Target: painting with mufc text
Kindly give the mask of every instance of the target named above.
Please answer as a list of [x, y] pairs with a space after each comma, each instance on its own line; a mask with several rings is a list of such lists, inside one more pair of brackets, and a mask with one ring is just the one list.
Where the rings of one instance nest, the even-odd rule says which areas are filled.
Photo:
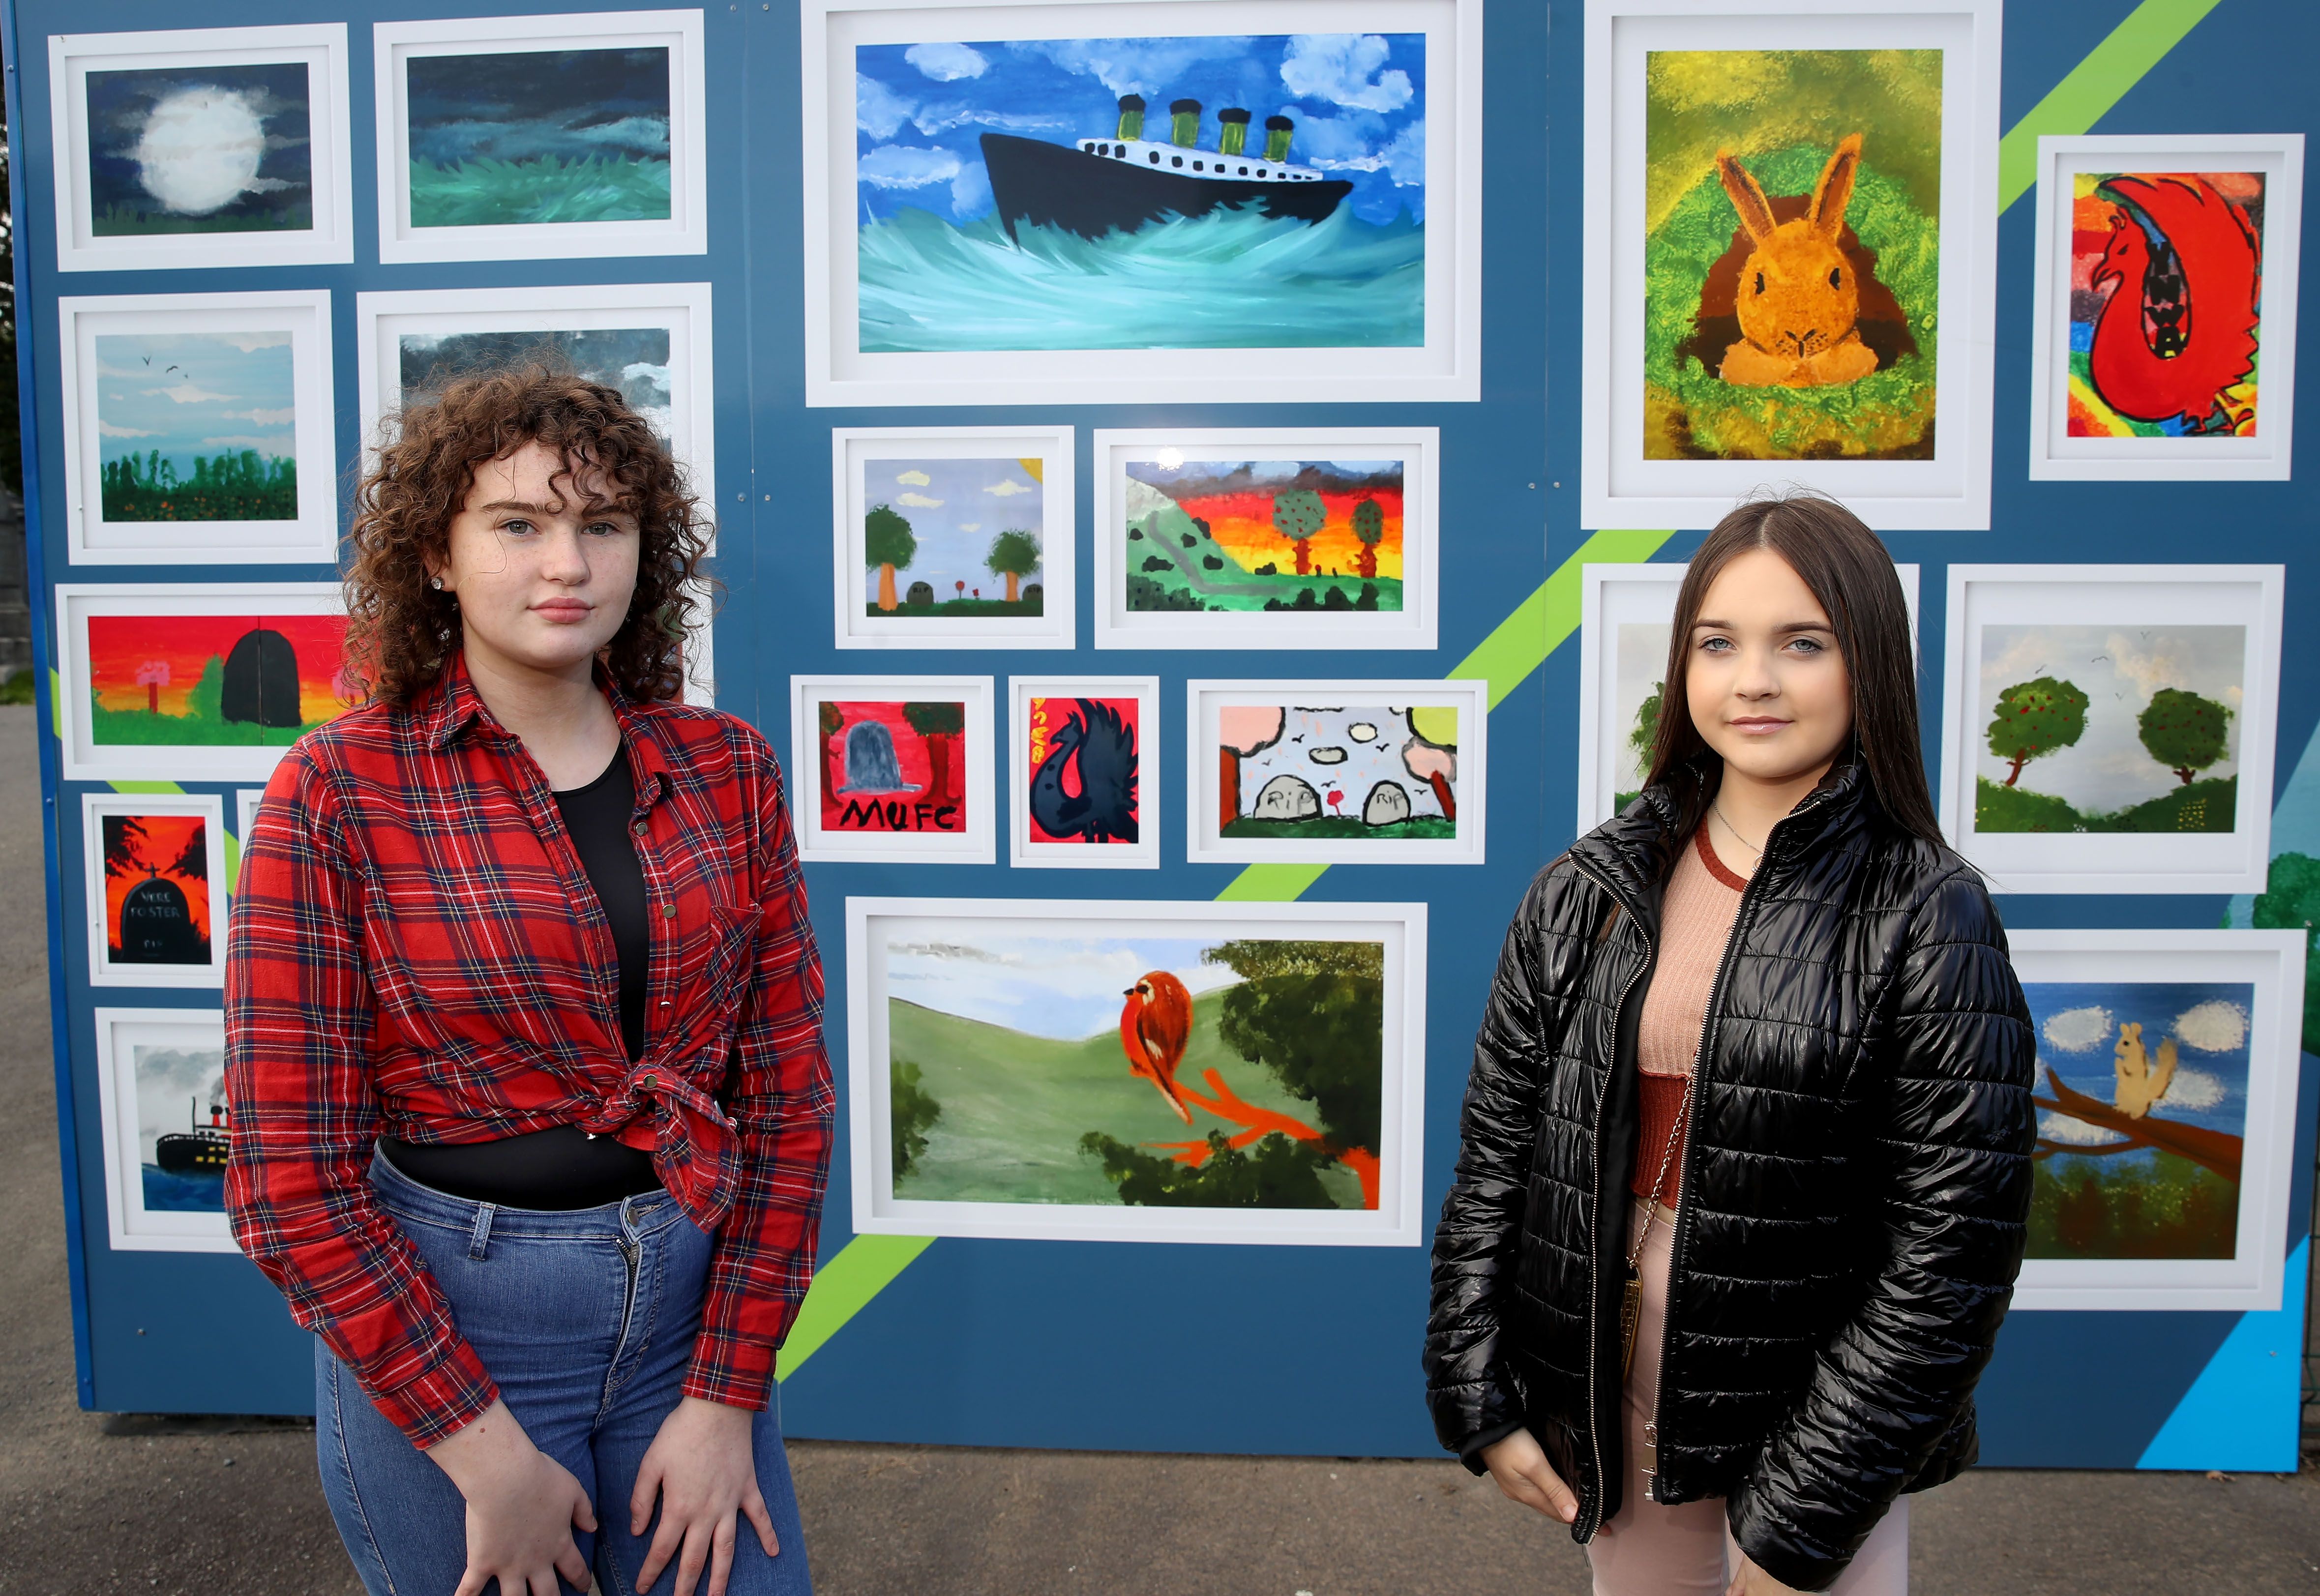
[[2073, 438], [2259, 436], [2259, 381], [2265, 174], [2252, 170], [2176, 173], [2078, 172], [2072, 175], [2068, 434]]
[[862, 44], [854, 49], [859, 349], [863, 352], [1422, 346], [1426, 343], [1426, 53], [1424, 33], [1328, 33]]
[[823, 699], [813, 706], [819, 721], [819, 822], [826, 834], [925, 833], [965, 835], [969, 826], [966, 768], [967, 705], [956, 701], [903, 702]]
[[890, 1095], [893, 1196], [937, 1201], [1151, 1208], [1376, 1210], [1383, 1117], [1384, 949], [1379, 942], [1154, 936], [1128, 925], [1091, 925], [1079, 934], [1038, 934], [967, 920], [937, 939], [891, 941], [884, 949], [888, 987], [884, 1069]]
[[1927, 459], [1934, 457], [1940, 271], [1943, 52], [1938, 50], [1652, 50], [1645, 68], [1644, 455], [1648, 459]]
[[86, 618], [91, 695], [88, 739], [96, 746], [285, 747], [341, 712], [355, 694], [341, 670], [346, 621], [338, 615], [98, 615]]

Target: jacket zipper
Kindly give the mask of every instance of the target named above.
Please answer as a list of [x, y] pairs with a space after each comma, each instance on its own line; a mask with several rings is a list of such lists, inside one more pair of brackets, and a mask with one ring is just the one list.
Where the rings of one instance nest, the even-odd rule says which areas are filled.
[[[1679, 1193], [1690, 1181], [1696, 1128], [1702, 1095], [1700, 1073], [1707, 1066], [1719, 1004], [1735, 953], [1747, 926], [1754, 889], [1772, 862], [1771, 853], [1780, 826], [1811, 805], [1809, 801], [1775, 824], [1768, 833], [1765, 849], [1744, 890], [1712, 984], [1695, 1060], [1694, 1082], [1685, 1119], [1683, 1152], [1679, 1165]], [[1652, 1414], [1645, 1434], [1654, 1451], [1654, 1470], [1646, 1482], [1646, 1500], [1656, 1501], [1660, 1410], [1664, 1391], [1667, 1355], [1672, 1342], [1674, 1283], [1680, 1271], [1690, 1211], [1681, 1206], [1680, 1197], [1677, 1219], [1671, 1235], [1671, 1261], [1663, 1302], [1661, 1376], [1654, 1389]]]
[[[1600, 1093], [1590, 1140], [1596, 1152], [1591, 1190], [1596, 1223], [1590, 1225], [1588, 1373], [1589, 1436], [1597, 1486], [1589, 1522], [1578, 1531], [1581, 1541], [1590, 1540], [1600, 1526], [1607, 1492], [1600, 1440], [1600, 1405], [1597, 1397], [1597, 1324], [1600, 1299], [1599, 1235], [1602, 1203], [1601, 1174], [1601, 1130], [1609, 1076], [1607, 1071], [1607, 1090]], [[1652, 972], [1656, 961], [1656, 941], [1622, 895], [1610, 884], [1574, 860], [1572, 867], [1607, 893], [1636, 926], [1646, 947], [1645, 964], [1627, 980], [1613, 1012], [1611, 1072], [1617, 1071], [1618, 1028], [1628, 998], [1637, 983]]]

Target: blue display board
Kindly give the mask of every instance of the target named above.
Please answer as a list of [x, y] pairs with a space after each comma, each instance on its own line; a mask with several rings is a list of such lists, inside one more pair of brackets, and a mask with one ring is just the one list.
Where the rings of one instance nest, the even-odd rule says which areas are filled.
[[[2147, 802], [2194, 839], [2143, 852], [2134, 837], [2061, 838], [2065, 877], [2000, 900], [2008, 928], [2041, 933], [2057, 986], [2074, 980], [2068, 934], [2134, 930], [2144, 948], [2211, 955], [2189, 932], [2301, 926], [2304, 861], [2320, 857], [2320, 651], [2294, 617], [2311, 568], [2312, 499], [2288, 476], [2301, 136], [2320, 22], [2288, 0], [1864, 1], [1834, 49], [1900, 50], [1936, 109], [1918, 150], [1899, 110], [1870, 132], [1846, 249], [1869, 251], [1873, 397], [1891, 473], [1829, 476], [1813, 429], [1838, 425], [1799, 387], [1708, 394], [1713, 364], [1754, 336], [1710, 305], [1716, 250], [1697, 257], [1699, 339], [1675, 351], [1620, 343], [1643, 278], [1605, 229], [1676, 250], [1684, 219], [1723, 202], [1710, 165], [1665, 177], [1728, 132], [1621, 111], [1619, 27], [1639, 32], [1634, 86], [1682, 66], [1645, 59], [1670, 48], [1713, 52], [1745, 7], [1262, 0], [1223, 41], [1202, 6], [1136, 7], [1138, 48], [1093, 48], [1115, 7], [1056, 5], [1033, 33], [975, 32], [979, 13], [795, 3], [442, 20], [440, 9], [231, 1], [169, 35], [181, 9], [122, 0], [103, 20], [51, 0], [5, 6], [59, 1098], [80, 1400], [109, 1411], [311, 1411], [311, 1343], [233, 1251], [202, 1181], [230, 1124], [213, 1123], [214, 947], [246, 811], [285, 732], [327, 712], [331, 556], [367, 431], [405, 378], [447, 360], [549, 341], [575, 366], [627, 385], [693, 468], [720, 523], [714, 629], [696, 655], [696, 691], [760, 726], [791, 766], [829, 979], [829, 1042], [842, 1089], [822, 1275], [784, 1356], [791, 1433], [866, 1440], [1332, 1455], [1428, 1455], [1418, 1360], [1429, 1230], [1453, 1159], [1470, 1043], [1507, 918], [1533, 872], [1573, 836], [1585, 772], [1616, 790], [1618, 573], [1680, 564], [1736, 488], [1695, 464], [1858, 488], [1900, 563], [1916, 568], [1927, 766], [1977, 816], [1984, 781], [2084, 821]], [[2320, 1061], [2296, 1047], [2302, 958], [2221, 948], [2207, 993], [2148, 1022], [2185, 1061], [2161, 1115], [2216, 1135], [2237, 1104], [2231, 1179], [2161, 1162], [2180, 1200], [2239, 1202], [2219, 1241], [2088, 1239], [2114, 1169], [2093, 1121], [2049, 1107], [2053, 1168], [2074, 1170], [2044, 1223], [2079, 1250], [2038, 1277], [1981, 1386], [1983, 1462], [2001, 1465], [2293, 1469]], [[2007, 629], [2199, 630], [2217, 661], [2134, 667], [2234, 711], [2230, 742], [2135, 766], [2132, 731], [2081, 702], [2122, 787], [2025, 787], [1986, 766], [1977, 693], [2003, 671]], [[2130, 372], [2097, 363], [2100, 295], [2062, 280], [2105, 215], [2204, 277], [2236, 238], [2263, 260], [2260, 385], [2228, 369], [2196, 407], [2152, 423]], [[1346, 979], [1381, 991], [1380, 1063], [1351, 1117], [1226, 1056], [1201, 1074], [1236, 937], [1375, 949]], [[893, 1008], [889, 984], [998, 993], [1049, 1080], [1134, 1102], [1086, 1110], [1047, 1186], [1010, 1185], [963, 1160], [954, 1136], [998, 1111], [961, 1059], [971, 1027], [1001, 1022], [962, 996]], [[1031, 803], [1052, 735], [1082, 698], [1134, 718], [1143, 761], [1136, 846], [1085, 870], [1067, 821]], [[1122, 1171], [1184, 1181], [1228, 1156], [1169, 1144], [1275, 1129], [1321, 1208], [1253, 1218], [1114, 1202]], [[1739, 149], [1775, 211], [1812, 184], [1860, 108], [1840, 87], [1801, 126]], [[1085, 1006], [1113, 971], [1191, 975], [1192, 1042], [1139, 1066], [1166, 990], [1131, 1000], [1124, 1059], [1110, 1012]], [[2046, 1060], [2098, 1086], [2131, 1007], [2054, 997]], [[221, 708], [285, 638], [302, 660], [275, 721]], [[2170, 215], [2229, 213], [2198, 248], [2116, 174], [2206, 175]], [[960, 981], [924, 949], [965, 939], [988, 964], [1084, 956], [1085, 970]], [[2060, 576], [2079, 609], [2026, 612], [2000, 567], [2105, 567]], [[1275, 750], [1305, 730], [1337, 756], [1291, 772]], [[142, 952], [123, 939], [125, 895], [167, 929]], [[932, 1119], [898, 1084], [907, 1020]], [[2143, 145], [2048, 152], [2036, 139], [2131, 134]], [[2236, 465], [2170, 478], [2186, 442]], [[1660, 13], [1712, 14], [1690, 38], [1651, 33]], [[872, 512], [918, 518], [899, 561]], [[2152, 621], [2147, 588], [2197, 594]], [[1749, 461], [1747, 424], [1791, 458]], [[1037, 562], [1001, 552], [1002, 532], [1040, 543]]]

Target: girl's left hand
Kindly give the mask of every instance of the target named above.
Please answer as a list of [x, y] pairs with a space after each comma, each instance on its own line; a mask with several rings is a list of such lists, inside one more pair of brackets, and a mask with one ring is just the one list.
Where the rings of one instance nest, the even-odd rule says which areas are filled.
[[1767, 1573], [1743, 1553], [1737, 1570], [1728, 1586], [1725, 1596], [1800, 1596], [1796, 1591]]
[[661, 1519], [636, 1582], [639, 1591], [648, 1590], [672, 1558], [676, 1558], [675, 1596], [692, 1596], [706, 1564], [709, 1577], [702, 1596], [724, 1596], [738, 1538], [738, 1518], [748, 1517], [769, 1558], [779, 1554], [779, 1546], [769, 1511], [755, 1480], [752, 1410], [685, 1396], [661, 1426], [639, 1468], [630, 1503], [631, 1534], [640, 1536], [652, 1516], [656, 1497], [660, 1498]]

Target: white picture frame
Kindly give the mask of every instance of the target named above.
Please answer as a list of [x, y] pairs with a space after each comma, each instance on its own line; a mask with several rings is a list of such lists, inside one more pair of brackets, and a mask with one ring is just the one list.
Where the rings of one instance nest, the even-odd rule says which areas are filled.
[[[93, 668], [90, 622], [116, 618], [337, 621], [338, 626], [303, 630], [343, 633], [342, 588], [335, 581], [231, 584], [57, 584], [54, 592], [60, 683], [55, 711], [64, 781], [168, 780], [206, 782], [265, 782], [295, 738], [285, 734], [277, 744], [247, 744], [98, 742], [91, 707], [96, 682]], [[319, 658], [300, 666], [301, 701], [322, 699], [325, 681], [336, 679], [340, 661], [333, 655], [330, 679], [321, 676]], [[117, 693], [124, 685], [109, 679], [103, 685]], [[185, 685], [175, 671], [172, 685]]]
[[[893, 862], [986, 864], [996, 863], [994, 683], [989, 676], [801, 675], [791, 677], [792, 758], [788, 768], [799, 857], [806, 863]], [[956, 703], [964, 706], [963, 748], [959, 756], [965, 814], [956, 830], [943, 830], [940, 803], [917, 797], [933, 783], [911, 783], [911, 769], [894, 743], [895, 717], [883, 717], [886, 748], [865, 753], [864, 764], [887, 766], [885, 783], [857, 803], [891, 818], [856, 831], [824, 824], [824, 762], [819, 746], [820, 706], [826, 703]], [[851, 767], [851, 733], [841, 758]], [[844, 782], [833, 797], [847, 796]]]
[[672, 452], [684, 467], [693, 491], [710, 506], [718, 500], [714, 443], [715, 395], [711, 284], [695, 282], [367, 292], [356, 295], [358, 395], [363, 448], [374, 451], [405, 398], [402, 383], [403, 340], [409, 338], [443, 339], [478, 335], [516, 335], [650, 330], [667, 333], [669, 362], [666, 431]]
[[[342, 22], [254, 27], [53, 34], [48, 40], [50, 131], [58, 271], [175, 269], [349, 264], [354, 259], [348, 28]], [[194, 72], [303, 63], [307, 72], [309, 226], [296, 229], [104, 234], [97, 231], [88, 76], [93, 72]], [[205, 171], [191, 164], [182, 149], [169, 152], [179, 204], [194, 206], [242, 181], [211, 213], [256, 188], [264, 164], [267, 111], [240, 91], [222, 135], [229, 145], [222, 160]]]
[[[1164, 827], [1161, 689], [1158, 676], [1019, 676], [1010, 677], [1007, 743], [1009, 768], [1009, 863], [1015, 868], [1158, 869], [1161, 863], [1160, 840]], [[1136, 841], [1060, 841], [1044, 826], [1035, 839], [1034, 811], [1042, 800], [1033, 791], [1035, 775], [1044, 761], [1035, 757], [1033, 710], [1037, 701], [1061, 698], [1135, 703]], [[1077, 781], [1077, 796], [1087, 796], [1085, 772], [1065, 770]], [[1068, 751], [1060, 757], [1070, 766], [1080, 756]]]
[[[1995, 323], [2001, 0], [1588, 0], [1584, 49], [1586, 88], [1583, 221], [1580, 525], [1602, 529], [1708, 528], [1741, 497], [1768, 484], [1799, 483], [1834, 495], [1880, 530], [1975, 530], [1989, 526], [1992, 356]], [[1645, 76], [1646, 53], [1653, 50], [1938, 49], [1944, 52], [1936, 371], [1939, 413], [1932, 459], [1646, 458], [1645, 446]]]
[[[1186, 5], [1165, 0], [1030, 0], [1014, 5], [960, 5], [953, 0], [807, 0], [801, 15], [807, 405], [1212, 404], [1222, 392], [1241, 403], [1471, 402], [1480, 399], [1482, 0], [1246, 0], [1233, 7]], [[927, 352], [862, 349], [855, 50], [859, 46], [1131, 38], [1412, 33], [1425, 34], [1423, 341], [1404, 346], [1155, 348], [1149, 343], [1038, 350], [1003, 342], [989, 349]]]
[[[1576, 835], [1583, 836], [1618, 812], [1618, 796], [1626, 790], [1623, 773], [1632, 774], [1621, 750], [1648, 693], [1639, 694], [1631, 668], [1622, 669], [1622, 646], [1633, 651], [1640, 640], [1623, 628], [1672, 628], [1678, 594], [1689, 563], [1591, 563], [1583, 567], [1581, 589], [1580, 730], [1576, 777]], [[1896, 563], [1916, 650], [1921, 568], [1915, 563]], [[1663, 643], [1652, 667], [1655, 674], [1664, 671], [1665, 648]]]
[[[2278, 565], [1952, 565], [1948, 569], [1941, 779], [1937, 798], [1943, 829], [1952, 846], [1983, 871], [1992, 891], [2104, 893], [2261, 893], [2268, 875], [2284, 578]], [[2051, 676], [2089, 695], [2082, 719], [2132, 756], [2143, 715], [2168, 670], [2188, 681], [2187, 642], [2166, 642], [2146, 659], [2144, 632], [2235, 626], [2245, 635], [2235, 666], [2240, 700], [2230, 707], [2234, 742], [2217, 764], [2232, 764], [2235, 800], [2233, 830], [2159, 831], [1981, 830], [1976, 825], [1986, 726], [1994, 706], [1984, 680], [1984, 631], [1992, 627], [2104, 631], [2082, 659], [2025, 661], [2014, 673], [2032, 681]], [[2094, 677], [2121, 676], [2118, 688], [2080, 688], [2075, 676]], [[2105, 629], [2134, 632], [2122, 663], [2119, 646]], [[2062, 780], [2032, 762], [2012, 774]], [[2053, 796], [2041, 785], [2020, 789], [2034, 797]], [[2085, 730], [2055, 752], [2071, 753]], [[2104, 813], [2125, 813], [2106, 797]]]
[[[695, 8], [385, 22], [373, 23], [380, 261], [386, 264], [704, 254], [708, 247], [705, 37], [702, 10]], [[669, 214], [668, 218], [413, 226], [412, 217], [407, 62], [417, 57], [663, 48], [669, 51]]]
[[[140, 1051], [180, 1056], [170, 1062], [199, 1070], [202, 1076], [190, 1098], [188, 1135], [201, 1130], [202, 1097], [222, 1081], [225, 1041], [223, 1016], [221, 1011], [188, 1008], [97, 1008], [93, 1011], [108, 1241], [113, 1250], [231, 1254], [239, 1252], [223, 1210], [177, 1210], [149, 1202], [143, 1153], [145, 1126], [140, 1110]], [[198, 1069], [213, 1054], [214, 1071]], [[158, 1090], [141, 1094], [149, 1099], [160, 1096]]]
[[[2102, 481], [2285, 481], [2290, 477], [2304, 137], [2303, 133], [2254, 134], [2042, 136], [2038, 141], [2037, 217], [2029, 472], [2033, 480]], [[2071, 437], [2069, 430], [2072, 385], [2074, 178], [2087, 172], [2198, 173], [2261, 171], [2265, 177], [2260, 256], [2261, 358], [2256, 431], [2252, 436], [2153, 437]]]
[[[179, 564], [331, 564], [339, 548], [338, 482], [330, 292], [285, 289], [252, 293], [59, 297], [58, 303], [67, 560], [76, 566]], [[195, 453], [276, 445], [283, 422], [291, 423], [296, 480], [295, 518], [185, 520], [105, 518], [104, 441], [108, 437], [169, 437]], [[204, 363], [182, 350], [184, 364], [168, 358], [170, 342], [208, 340], [222, 357], [260, 357], [287, 342], [288, 406], [262, 404], [280, 394], [233, 394], [197, 369]], [[103, 359], [98, 340], [108, 340], [130, 365], [116, 369]], [[137, 420], [169, 422], [187, 431], [124, 425], [133, 409]], [[145, 415], [139, 401], [158, 396], [168, 400]], [[150, 340], [157, 344], [140, 357], [124, 352]], [[107, 406], [122, 411], [121, 422], [105, 419]], [[239, 398], [251, 408], [224, 410]], [[195, 437], [213, 424], [219, 434]]]
[[[1076, 431], [1069, 426], [834, 428], [831, 431], [835, 639], [838, 649], [1070, 649], [1077, 643]], [[908, 485], [882, 483], [882, 468], [897, 463], [1037, 460], [1043, 612], [1036, 616], [887, 617], [868, 613], [877, 594], [865, 562], [865, 516], [884, 494], [933, 498]], [[992, 495], [989, 516], [978, 515], [971, 534], [954, 521], [947, 529], [962, 537], [997, 530], [1029, 476], [1020, 470], [965, 491]], [[932, 583], [939, 604], [941, 582]]]
[[[1185, 759], [1187, 859], [1193, 864], [1484, 864], [1489, 685], [1484, 680], [1427, 680], [1233, 681], [1192, 679], [1186, 684]], [[1240, 707], [1280, 711], [1276, 722], [1237, 754], [1233, 790], [1246, 795], [1250, 783], [1264, 778], [1248, 809], [1276, 808], [1282, 823], [1317, 822], [1324, 835], [1246, 837], [1225, 834], [1222, 715]], [[1413, 719], [1347, 721], [1341, 728], [1332, 718], [1377, 709], [1398, 718], [1419, 706], [1455, 710], [1457, 741], [1428, 748]], [[1448, 820], [1447, 837], [1363, 836], [1360, 830]], [[1447, 816], [1436, 787], [1409, 763], [1414, 749], [1422, 762], [1448, 764], [1443, 784], [1455, 788]], [[1354, 781], [1371, 784], [1350, 803], [1328, 771], [1367, 766]], [[1310, 742], [1321, 735], [1341, 735], [1349, 746]], [[1267, 804], [1277, 783], [1284, 797]], [[1389, 803], [1383, 794], [1389, 787], [1400, 793]], [[1350, 834], [1326, 834], [1342, 825]], [[1243, 821], [1266, 819], [1253, 812]]]
[[[2169, 1258], [2030, 1257], [2023, 1265], [2011, 1305], [2017, 1310], [2269, 1312], [2281, 1308], [2294, 1160], [2306, 939], [2302, 929], [2013, 930], [2008, 935], [2013, 964], [2029, 995], [2039, 1029], [2040, 1152], [2055, 1157], [2156, 1129], [2188, 1084], [2229, 1102], [2229, 1083], [2192, 1075], [2203, 1059], [2188, 1040], [2182, 1044], [2182, 1065], [2141, 1116], [2124, 1120], [2132, 1131], [2073, 1120], [2047, 1072], [2068, 1056], [2054, 1047], [2053, 1015], [2039, 1020], [2041, 986], [2060, 982], [2096, 989], [2146, 984], [2172, 990], [2208, 984], [2252, 989], [2241, 1017], [2248, 1055], [2236, 1223], [2231, 1256]], [[2121, 1076], [2140, 1063], [2146, 1088], [2160, 1048], [2175, 1053], [2172, 1036], [2151, 1044], [2139, 1028], [2140, 1060], [2122, 1060], [2120, 1011], [2107, 1011], [2100, 1038], [2089, 1024], [2062, 1038], [2074, 1043], [2098, 1079], [2107, 1063], [2116, 1093], [2130, 1089]]]
[[[1379, 428], [1097, 430], [1093, 436], [1095, 645], [1099, 649], [1140, 648], [1386, 649], [1433, 650], [1437, 645], [1439, 602], [1439, 428]], [[1400, 471], [1400, 609], [1364, 612], [1355, 609], [1231, 610], [1130, 610], [1128, 581], [1151, 551], [1136, 555], [1137, 505], [1170, 496], [1128, 475], [1137, 464], [1179, 471], [1185, 464], [1292, 463], [1333, 468], [1341, 463], [1395, 463]], [[1231, 570], [1237, 558], [1221, 549], [1223, 581], [1278, 587], [1282, 603], [1304, 590], [1356, 594], [1364, 580], [1356, 574], [1307, 576]], [[1188, 585], [1206, 583], [1173, 546], [1165, 551]], [[1346, 537], [1335, 510], [1323, 536]], [[1333, 487], [1322, 496], [1349, 497], [1361, 489]]]
[[[1422, 1199], [1426, 903], [1190, 902], [1138, 901], [852, 897], [846, 901], [852, 1220], [856, 1233], [1041, 1240], [1295, 1246], [1420, 1247], [1430, 1230]], [[1161, 1207], [1045, 1201], [939, 1201], [896, 1197], [893, 1175], [889, 972], [894, 939], [958, 946], [977, 935], [1101, 939], [1108, 932], [1133, 939], [1274, 939], [1378, 942], [1382, 948], [1381, 1127], [1375, 1208], [1337, 1210]], [[1091, 975], [1134, 981], [1132, 945], [1124, 977], [1106, 966]]]
[[[221, 988], [223, 984], [230, 892], [222, 797], [215, 794], [84, 792], [81, 807], [89, 983], [94, 987]], [[142, 962], [112, 957], [112, 917], [103, 823], [116, 817], [194, 819], [204, 824], [204, 894], [207, 957], [200, 962]], [[158, 870], [168, 869], [160, 861], [147, 861]]]

